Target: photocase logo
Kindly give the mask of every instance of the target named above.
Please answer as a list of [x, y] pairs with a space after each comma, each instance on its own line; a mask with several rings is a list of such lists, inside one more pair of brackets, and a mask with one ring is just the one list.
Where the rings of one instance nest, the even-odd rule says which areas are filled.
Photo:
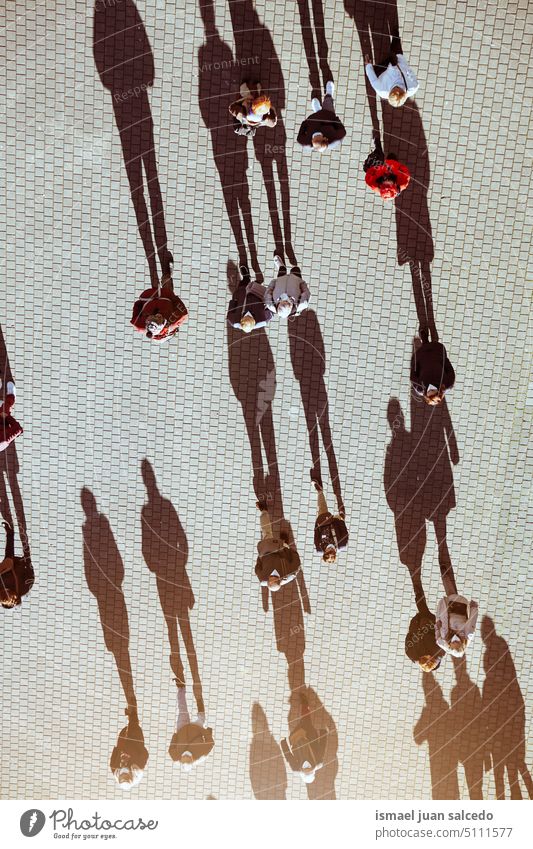
[[46, 821], [45, 813], [37, 809], [29, 809], [20, 817], [20, 828], [23, 835], [27, 837], [33, 837], [40, 833]]

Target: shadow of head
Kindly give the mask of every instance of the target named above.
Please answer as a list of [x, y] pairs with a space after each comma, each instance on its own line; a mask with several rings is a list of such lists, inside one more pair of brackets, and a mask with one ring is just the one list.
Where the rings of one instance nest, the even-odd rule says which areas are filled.
[[489, 616], [485, 615], [482, 619], [480, 630], [482, 640], [485, 645], [492, 637], [496, 636], [496, 631], [494, 622]]
[[387, 419], [390, 427], [393, 432], [397, 430], [405, 431], [405, 417], [400, 402], [397, 398], [393, 397], [389, 399], [387, 410]]
[[157, 482], [153, 468], [150, 462], [147, 458], [143, 458], [141, 465], [141, 472], [143, 481], [148, 494], [150, 497], [150, 494], [158, 492]]
[[83, 487], [80, 492], [80, 498], [81, 504], [85, 514], [88, 518], [93, 517], [98, 514], [98, 509], [96, 500], [94, 495], [87, 487]]

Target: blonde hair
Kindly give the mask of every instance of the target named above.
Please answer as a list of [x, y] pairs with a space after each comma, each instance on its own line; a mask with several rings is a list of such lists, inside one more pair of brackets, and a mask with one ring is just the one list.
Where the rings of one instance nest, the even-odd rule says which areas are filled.
[[252, 315], [246, 314], [241, 318], [240, 323], [241, 328], [245, 333], [249, 333], [255, 328], [256, 322]]
[[424, 393], [424, 400], [427, 404], [431, 406], [435, 406], [439, 404], [443, 401], [444, 397], [444, 387], [442, 384], [438, 392], [433, 394], [430, 396]]
[[277, 313], [279, 317], [286, 318], [292, 313], [293, 305], [291, 301], [283, 299], [278, 303], [277, 308]]
[[440, 658], [434, 656], [428, 655], [424, 655], [417, 661], [421, 669], [426, 672], [430, 672], [436, 669], [440, 664]]
[[404, 104], [407, 99], [407, 92], [399, 86], [394, 86], [391, 90], [388, 95], [388, 101], [391, 106], [396, 108], [400, 107]]
[[328, 147], [328, 140], [322, 133], [318, 133], [312, 137], [312, 145], [315, 150], [319, 150], [320, 152], [324, 152]]
[[251, 110], [254, 114], [261, 115], [267, 114], [271, 108], [271, 101], [269, 97], [264, 94], [260, 94], [253, 100], [251, 106]]

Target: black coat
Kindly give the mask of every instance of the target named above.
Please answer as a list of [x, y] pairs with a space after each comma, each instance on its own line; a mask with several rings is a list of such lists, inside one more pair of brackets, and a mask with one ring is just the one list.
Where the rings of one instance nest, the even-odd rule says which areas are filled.
[[312, 137], [314, 133], [321, 133], [327, 138], [329, 143], [342, 140], [346, 135], [346, 130], [338, 117], [328, 109], [321, 109], [318, 111], [308, 116], [302, 124], [298, 133], [297, 141], [301, 146], [308, 147], [312, 146]]

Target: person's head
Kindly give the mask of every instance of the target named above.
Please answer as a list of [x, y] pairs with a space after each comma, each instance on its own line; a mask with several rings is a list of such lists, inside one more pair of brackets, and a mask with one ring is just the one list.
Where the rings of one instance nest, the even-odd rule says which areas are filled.
[[179, 763], [180, 763], [182, 771], [187, 772], [191, 772], [194, 763], [192, 753], [187, 751], [182, 753], [179, 759]]
[[441, 384], [440, 390], [432, 386], [428, 388], [428, 389], [424, 395], [424, 400], [428, 405], [433, 406], [437, 406], [443, 402], [444, 396], [444, 391], [445, 387]]
[[289, 297], [284, 296], [279, 301], [276, 308], [278, 317], [283, 318], [287, 318], [291, 315], [293, 308], [293, 303]]
[[312, 137], [312, 145], [313, 149], [318, 151], [322, 153], [328, 148], [328, 139], [321, 133], [314, 133]]
[[121, 790], [128, 791], [139, 784], [143, 776], [143, 770], [134, 763], [128, 754], [121, 752], [119, 766], [113, 772], [114, 777]]
[[404, 104], [407, 99], [407, 93], [404, 89], [399, 86], [394, 86], [390, 91], [388, 97], [388, 101], [391, 106], [396, 108], [400, 107]]
[[455, 657], [460, 658], [464, 656], [468, 643], [466, 639], [453, 631], [449, 631], [447, 640], [449, 653]]
[[438, 669], [441, 664], [442, 658], [438, 656], [434, 656], [427, 654], [429, 655], [423, 655], [419, 658], [418, 663], [422, 671], [427, 672], [432, 672]]
[[281, 577], [278, 575], [270, 575], [268, 579], [268, 583], [269, 589], [273, 592], [278, 592], [281, 587]]
[[264, 116], [270, 111], [271, 107], [271, 101], [269, 97], [264, 94], [260, 94], [253, 100], [251, 105], [250, 110], [254, 115], [259, 116]]
[[240, 326], [243, 332], [250, 333], [254, 328], [256, 324], [256, 321], [249, 311], [240, 319]]
[[145, 328], [146, 326], [146, 334], [147, 338], [153, 338], [153, 336], [156, 336], [161, 333], [165, 326], [166, 322], [163, 316], [159, 313], [155, 313], [147, 318]]
[[314, 782], [315, 778], [316, 771], [314, 767], [307, 761], [305, 761], [300, 771], [300, 775], [305, 784], [309, 784]]
[[337, 555], [336, 547], [332, 544], [328, 544], [323, 554], [322, 558], [324, 562], [330, 564], [335, 563]]
[[7, 609], [11, 609], [20, 605], [21, 603], [21, 599], [16, 590], [5, 587], [0, 580], [0, 603], [3, 608]]
[[379, 192], [381, 197], [385, 200], [389, 199], [393, 199], [397, 196], [399, 192], [397, 184], [394, 178], [390, 177], [387, 177], [381, 181], [379, 185]]

